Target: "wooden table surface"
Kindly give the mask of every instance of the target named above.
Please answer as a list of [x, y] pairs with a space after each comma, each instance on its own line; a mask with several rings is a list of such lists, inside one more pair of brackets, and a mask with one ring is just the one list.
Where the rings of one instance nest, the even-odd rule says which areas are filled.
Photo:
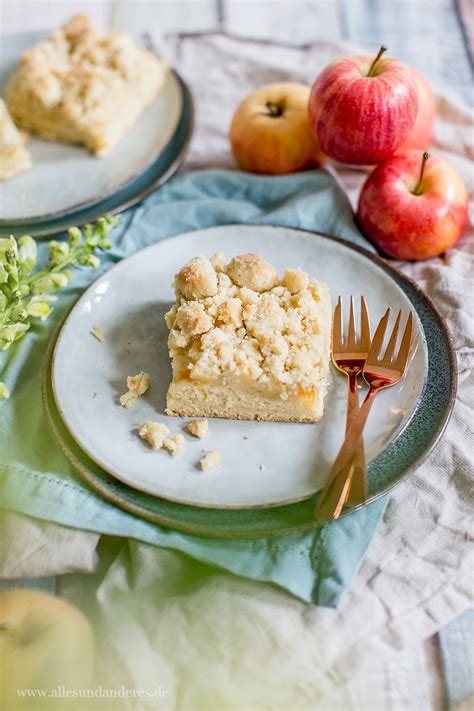
[[469, 49], [474, 43], [473, 0], [83, 0], [0, 0], [0, 16], [3, 33], [33, 29], [47, 29], [60, 23], [76, 12], [86, 12], [104, 27], [139, 33], [145, 29], [166, 33], [222, 31], [241, 36], [291, 44], [307, 44], [323, 39], [345, 40], [371, 51], [378, 49], [382, 43], [387, 45], [391, 54], [417, 68], [435, 85], [442, 85], [465, 101], [472, 101], [472, 60]]
[[[83, 0], [0, 0], [0, 22], [3, 33], [52, 28], [77, 12], [86, 12], [106, 29], [123, 29], [137, 34], [145, 30], [164, 33], [224, 32], [244, 37], [294, 45], [308, 44], [323, 40], [345, 40], [370, 51], [376, 51], [382, 43], [388, 45], [390, 54], [419, 69], [435, 87], [440, 86], [455, 98], [472, 105], [472, 55], [474, 48], [474, 0]], [[382, 671], [378, 668], [353, 685], [345, 705], [347, 709], [439, 710], [459, 700], [459, 680], [455, 689], [451, 680], [446, 677], [445, 670], [459, 676], [459, 667], [450, 671], [450, 660], [455, 652], [461, 659], [469, 656], [468, 644], [472, 637], [467, 634], [466, 624], [458, 624], [444, 633], [429, 640], [422, 646], [406, 650], [384, 667]], [[469, 665], [465, 670], [465, 693], [469, 693]]]

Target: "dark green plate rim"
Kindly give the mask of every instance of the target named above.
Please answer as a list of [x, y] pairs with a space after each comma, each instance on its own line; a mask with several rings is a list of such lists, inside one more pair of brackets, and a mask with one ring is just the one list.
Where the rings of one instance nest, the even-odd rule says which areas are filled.
[[184, 81], [177, 72], [174, 72], [181, 88], [183, 99], [182, 113], [174, 134], [164, 149], [153, 163], [137, 177], [109, 197], [51, 219], [35, 221], [26, 221], [12, 223], [0, 222], [0, 236], [9, 235], [18, 236], [28, 233], [35, 237], [49, 236], [58, 233], [63, 232], [73, 225], [81, 225], [91, 222], [104, 213], [114, 214], [123, 211], [141, 201], [148, 195], [169, 180], [177, 171], [184, 161], [193, 131], [194, 121], [194, 108], [191, 92]]
[[[144, 519], [166, 527], [202, 536], [218, 538], [256, 538], [274, 536], [305, 531], [319, 525], [314, 516], [317, 496], [297, 503], [271, 508], [236, 510], [207, 509], [175, 503], [137, 491], [113, 478], [86, 456], [68, 433], [56, 409], [51, 385], [51, 365], [54, 346], [62, 324], [59, 325], [50, 342], [44, 363], [42, 393], [45, 416], [53, 437], [72, 466], [94, 491], [113, 504]], [[423, 327], [428, 349], [428, 370], [424, 388], [412, 417], [397, 438], [368, 465], [368, 499], [364, 506], [386, 494], [406, 476], [414, 471], [425, 459], [441, 437], [449, 420], [455, 400], [457, 387], [457, 369], [455, 355], [450, 335], [436, 307], [414, 282], [388, 264], [386, 260], [346, 240], [322, 233], [298, 230], [311, 236], [315, 235], [338, 242], [366, 257], [387, 273], [407, 295], [417, 313]], [[343, 513], [349, 515], [362, 506]]]

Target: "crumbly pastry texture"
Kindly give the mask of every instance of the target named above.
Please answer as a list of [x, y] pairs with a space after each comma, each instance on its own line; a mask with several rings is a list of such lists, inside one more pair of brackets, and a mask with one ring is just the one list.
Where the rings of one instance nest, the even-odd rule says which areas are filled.
[[173, 436], [166, 438], [163, 443], [163, 447], [173, 456], [180, 454], [184, 448], [185, 444], [185, 440], [183, 435], [180, 433], [178, 433]]
[[255, 254], [238, 255], [228, 263], [220, 252], [210, 260], [203, 256], [192, 258], [175, 277], [176, 303], [166, 315], [166, 322], [170, 330], [168, 343], [173, 369], [173, 379], [167, 394], [167, 411], [169, 415], [314, 422], [323, 415], [323, 401], [327, 386], [331, 313], [329, 289], [326, 284], [311, 278], [302, 269], [287, 269], [281, 279], [273, 266]]
[[190, 434], [197, 438], [201, 439], [207, 436], [209, 428], [208, 419], [202, 419], [200, 420], [195, 420], [187, 424], [186, 428]]
[[122, 32], [101, 35], [87, 16], [78, 15], [53, 33], [47, 41], [41, 43], [24, 53], [6, 88], [6, 101], [13, 118], [18, 124], [47, 139], [83, 144], [93, 153], [99, 156], [105, 155], [115, 146], [159, 93], [164, 84], [168, 67], [152, 53], [138, 47], [130, 36]]
[[169, 428], [162, 423], [148, 420], [141, 424], [138, 431], [139, 437], [148, 443], [152, 449], [156, 450], [162, 448], [169, 433]]
[[119, 401], [122, 406], [127, 409], [131, 408], [139, 397], [146, 393], [149, 388], [150, 378], [149, 374], [141, 371], [136, 375], [127, 377], [127, 391], [119, 397]]
[[220, 455], [220, 451], [216, 449], [209, 451], [203, 458], [200, 459], [201, 470], [205, 471], [219, 466], [221, 458]]
[[14, 177], [31, 169], [31, 161], [29, 153], [25, 146], [25, 138], [14, 124], [3, 99], [0, 99], [0, 181], [4, 181]]

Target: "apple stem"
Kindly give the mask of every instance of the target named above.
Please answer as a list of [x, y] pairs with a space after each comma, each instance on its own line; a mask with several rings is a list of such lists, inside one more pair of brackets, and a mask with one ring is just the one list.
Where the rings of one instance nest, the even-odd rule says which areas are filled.
[[282, 107], [277, 104], [273, 102], [269, 101], [267, 101], [265, 105], [268, 111], [267, 115], [273, 117], [279, 117], [283, 112]]
[[424, 173], [426, 163], [430, 156], [429, 152], [424, 152], [423, 154], [420, 173], [419, 179], [417, 184], [413, 192], [414, 195], [420, 195], [421, 193], [421, 189]]
[[387, 51], [387, 47], [384, 45], [382, 45], [379, 51], [370, 68], [367, 76], [369, 77], [373, 76], [374, 72], [376, 66], [383, 54]]

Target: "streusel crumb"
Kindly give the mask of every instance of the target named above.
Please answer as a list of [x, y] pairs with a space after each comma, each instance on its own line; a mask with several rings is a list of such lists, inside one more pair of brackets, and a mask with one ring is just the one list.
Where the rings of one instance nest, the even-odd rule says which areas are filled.
[[278, 282], [278, 272], [273, 266], [264, 260], [258, 255], [253, 253], [249, 253], [233, 258], [227, 267], [226, 271], [231, 280], [240, 287], [246, 287], [256, 292], [270, 291]]
[[288, 289], [292, 294], [295, 294], [306, 289], [309, 284], [309, 278], [307, 273], [300, 269], [285, 269], [284, 276], [282, 281], [282, 285]]
[[148, 390], [150, 378], [149, 374], [141, 371], [136, 376], [127, 376], [127, 383], [128, 391], [119, 397], [119, 401], [122, 406], [128, 409], [133, 406], [136, 400]]
[[193, 300], [214, 296], [217, 292], [217, 277], [216, 272], [210, 260], [203, 256], [199, 256], [194, 258], [184, 266], [176, 276], [175, 281], [175, 285], [176, 291], [186, 299]]
[[127, 409], [131, 408], [134, 404], [137, 399], [137, 398], [136, 394], [130, 391], [127, 391], [127, 392], [123, 394], [119, 397], [119, 401], [122, 406]]
[[220, 451], [216, 449], [207, 453], [200, 461], [201, 469], [204, 471], [208, 470], [212, 468], [218, 467], [220, 463]]
[[177, 433], [172, 437], [166, 438], [163, 443], [163, 447], [168, 450], [171, 455], [174, 456], [178, 455], [183, 449], [185, 444], [185, 439], [181, 433]]
[[145, 393], [146, 393], [149, 388], [150, 377], [149, 374], [141, 371], [136, 375], [127, 377], [127, 386], [130, 391], [136, 394], [137, 397], [139, 397]]
[[209, 426], [207, 419], [202, 419], [200, 420], [195, 420], [191, 422], [186, 425], [187, 430], [194, 436], [200, 439], [204, 438], [208, 434]]
[[140, 427], [138, 432], [139, 436], [149, 444], [153, 450], [157, 450], [163, 447], [166, 438], [169, 433], [169, 428], [162, 423], [154, 421], [144, 421]]

